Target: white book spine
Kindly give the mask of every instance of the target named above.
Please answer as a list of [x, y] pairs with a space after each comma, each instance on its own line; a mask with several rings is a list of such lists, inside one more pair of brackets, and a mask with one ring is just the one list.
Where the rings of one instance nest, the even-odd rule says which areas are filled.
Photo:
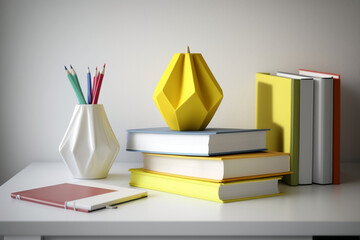
[[312, 76], [308, 76], [289, 73], [283, 72], [277, 72], [277, 76], [295, 79], [300, 79], [300, 106], [299, 129], [300, 127], [299, 136], [299, 184], [311, 184], [313, 179], [313, 161], [314, 123], [314, 81]]
[[332, 184], [332, 143], [333, 139], [332, 135], [333, 127], [333, 80], [330, 78], [314, 78], [314, 132], [313, 177], [313, 182], [320, 184]]
[[314, 80], [300, 80], [300, 123], [299, 146], [299, 184], [312, 184], [313, 153], [313, 139], [314, 109]]

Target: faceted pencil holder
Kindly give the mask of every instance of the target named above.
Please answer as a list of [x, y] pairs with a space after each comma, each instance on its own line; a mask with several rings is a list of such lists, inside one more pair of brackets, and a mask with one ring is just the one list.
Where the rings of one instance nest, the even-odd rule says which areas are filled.
[[75, 108], [69, 125], [59, 147], [59, 152], [74, 178], [83, 179], [95, 179], [107, 177], [109, 171], [120, 149], [120, 146], [117, 140], [109, 122], [106, 113], [102, 104], [78, 104]]

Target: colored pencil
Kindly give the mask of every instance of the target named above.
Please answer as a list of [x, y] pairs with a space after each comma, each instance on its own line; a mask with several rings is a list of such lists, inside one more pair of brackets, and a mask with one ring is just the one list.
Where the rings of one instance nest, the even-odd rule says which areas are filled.
[[78, 91], [80, 95], [81, 99], [81, 103], [79, 104], [86, 104], [86, 103], [81, 87], [76, 73], [73, 67], [72, 66], [71, 64], [70, 66], [72, 70], [72, 74], [76, 85], [77, 85]]
[[67, 76], [70, 82], [77, 97], [79, 104], [86, 104], [85, 99], [84, 100], [82, 93], [80, 88], [79, 90], [77, 83], [76, 85], [76, 81], [74, 77], [68, 70], [65, 65], [64, 67], [66, 71], [67, 75]]
[[88, 86], [88, 104], [91, 104], [92, 100], [92, 92], [91, 79], [91, 75], [89, 67], [88, 68], [87, 78]]
[[97, 84], [98, 72], [97, 67], [96, 67], [94, 76], [93, 80], [92, 93], [92, 101], [93, 101], [95, 93], [95, 89]]
[[101, 72], [100, 72], [99, 76], [97, 80], [95, 91], [95, 92], [92, 103], [95, 104], [97, 104], [100, 92], [103, 79], [105, 70], [105, 63], [104, 65]]

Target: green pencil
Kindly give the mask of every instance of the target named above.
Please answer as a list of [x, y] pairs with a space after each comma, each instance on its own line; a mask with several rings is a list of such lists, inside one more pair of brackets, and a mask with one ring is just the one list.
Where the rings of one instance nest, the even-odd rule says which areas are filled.
[[86, 103], [81, 87], [76, 73], [73, 67], [72, 66], [71, 64], [70, 66], [72, 70], [72, 74], [76, 84], [80, 93], [81, 97], [83, 103], [80, 104], [86, 104]]
[[64, 67], [67, 73], [67, 76], [74, 90], [78, 100], [79, 104], [86, 104], [86, 102], [82, 93], [81, 89], [78, 82], [77, 84], [76, 81], [74, 77], [68, 70], [65, 65]]

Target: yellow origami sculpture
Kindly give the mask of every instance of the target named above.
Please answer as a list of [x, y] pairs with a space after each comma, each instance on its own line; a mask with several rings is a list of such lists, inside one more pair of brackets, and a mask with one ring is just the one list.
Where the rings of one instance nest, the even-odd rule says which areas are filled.
[[179, 131], [192, 130], [203, 130], [208, 125], [215, 113], [223, 97], [223, 92], [200, 53], [190, 53], [189, 47], [187, 53], [176, 53], [165, 71], [156, 88], [153, 97], [155, 103], [170, 129]]

